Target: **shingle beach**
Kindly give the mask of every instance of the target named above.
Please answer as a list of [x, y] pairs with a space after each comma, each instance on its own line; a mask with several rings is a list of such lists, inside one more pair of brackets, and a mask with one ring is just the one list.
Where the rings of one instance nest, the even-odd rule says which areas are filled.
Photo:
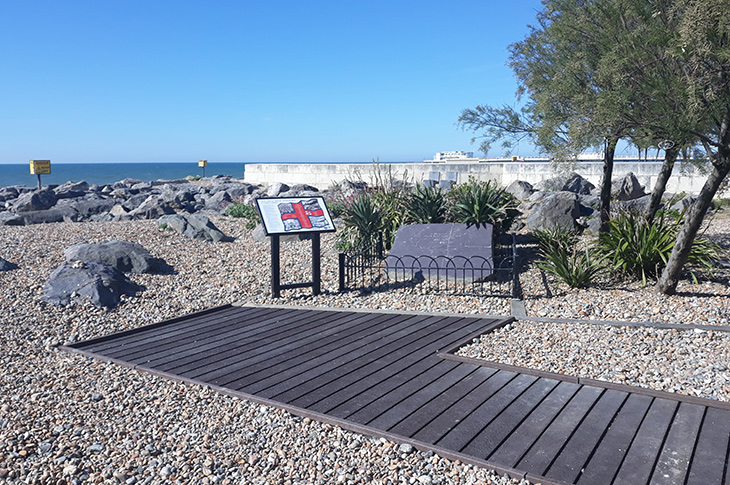
[[[365, 436], [192, 385], [186, 385], [62, 351], [56, 346], [125, 330], [226, 303], [248, 301], [255, 303], [501, 315], [510, 315], [510, 299], [424, 294], [409, 289], [363, 295], [356, 291], [337, 295], [337, 255], [332, 234], [323, 236], [323, 294], [313, 298], [308, 290], [284, 291], [281, 301], [269, 298], [270, 250], [268, 242], [256, 242], [241, 221], [217, 215], [212, 222], [236, 241], [216, 244], [189, 239], [173, 231], [158, 229], [156, 221], [58, 223], [29, 226], [0, 226], [0, 255], [20, 268], [0, 273], [0, 481], [32, 483], [253, 483], [258, 484], [361, 483], [523, 484], [527, 483], [384, 440]], [[713, 280], [694, 285], [681, 281], [677, 296], [666, 297], [634, 284], [613, 285], [600, 289], [572, 290], [552, 282], [546, 286], [539, 272], [529, 268], [521, 277], [527, 315], [541, 321], [519, 321], [471, 343], [459, 352], [472, 357], [726, 401], [730, 401], [730, 333], [712, 329], [717, 326], [730, 328], [730, 273], [721, 269]], [[175, 274], [132, 274], [130, 278], [147, 289], [110, 311], [79, 304], [61, 309], [38, 299], [49, 274], [63, 262], [63, 250], [74, 243], [99, 243], [110, 240], [137, 242], [175, 268]], [[310, 248], [307, 242], [282, 245], [282, 270], [286, 283], [310, 279]], [[610, 326], [570, 322], [566, 319], [703, 325], [705, 329]], [[718, 217], [707, 232], [727, 248], [730, 237], [730, 219]]]

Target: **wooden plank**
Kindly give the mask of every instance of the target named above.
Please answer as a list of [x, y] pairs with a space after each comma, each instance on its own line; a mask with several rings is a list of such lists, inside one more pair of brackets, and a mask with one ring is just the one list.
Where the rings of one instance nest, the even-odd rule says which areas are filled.
[[703, 419], [706, 407], [693, 404], [681, 403], [670, 428], [662, 450], [660, 454], [651, 480], [651, 484], [662, 485], [671, 485], [685, 482], [695, 444]]
[[552, 462], [559, 454], [563, 446], [587, 415], [604, 391], [598, 388], [582, 386], [579, 390], [542, 434], [519, 462], [517, 467], [530, 473], [543, 476]]
[[360, 316], [356, 319], [348, 320], [347, 315], [334, 313], [325, 316], [313, 315], [312, 319], [299, 320], [296, 330], [274, 330], [253, 341], [229, 342], [214, 353], [207, 353], [196, 358], [176, 361], [166, 365], [155, 365], [155, 367], [169, 372], [200, 380], [211, 380], [231, 372], [231, 368], [235, 369], [245, 365], [251, 365], [276, 356], [319, 342], [330, 334], [335, 333], [351, 324], [370, 323], [366, 315]]
[[562, 450], [543, 475], [554, 480], [575, 483], [594, 450], [628, 396], [627, 392], [609, 390], [604, 392], [564, 446]]
[[490, 396], [482, 404], [467, 415], [436, 443], [439, 446], [461, 452], [469, 443], [475, 437], [505, 409], [530, 387], [537, 379], [536, 377], [522, 374], [518, 375], [498, 391]]
[[440, 394], [448, 391], [451, 387], [474, 371], [473, 367], [452, 362], [442, 362], [427, 372], [392, 390], [351, 415], [348, 419], [371, 426], [378, 429], [389, 430], [410, 414]]
[[291, 326], [295, 325], [303, 316], [294, 314], [287, 315], [280, 313], [276, 315], [257, 316], [253, 315], [224, 317], [216, 321], [207, 321], [179, 332], [159, 338], [156, 334], [142, 341], [105, 352], [106, 355], [125, 359], [131, 362], [139, 361], [142, 356], [146, 362], [154, 361], [160, 364], [167, 361], [170, 355], [177, 356], [192, 349], [197, 353], [205, 352], [207, 345], [215, 349], [216, 342], [233, 340], [243, 336], [248, 339], [254, 339], [256, 335], [266, 332], [273, 326], [278, 326], [288, 321]]
[[482, 459], [487, 459], [499, 446], [519, 425], [532, 410], [557, 386], [560, 381], [540, 378], [534, 383], [471, 441], [462, 451]]
[[456, 426], [460, 423], [463, 418], [468, 415], [490, 397], [499, 391], [517, 376], [516, 374], [504, 371], [498, 371], [492, 375], [489, 379], [475, 389], [460, 400], [455, 403], [425, 426], [412, 437], [415, 439], [428, 443], [436, 443]]
[[676, 409], [679, 403], [666, 399], [655, 399], [649, 409], [646, 416], [637, 432], [622, 464], [614, 480], [614, 485], [635, 485], [649, 482], [655, 464]]
[[420, 327], [414, 321], [409, 325], [403, 325], [409, 317], [403, 316], [382, 321], [374, 318], [365, 326], [358, 328], [354, 327], [320, 343], [305, 351], [297, 352], [297, 356], [289, 357], [284, 361], [277, 363], [264, 362], [213, 380], [216, 384], [239, 389], [269, 397], [282, 393], [330, 369], [344, 365], [349, 362], [362, 359], [382, 346], [382, 341], [395, 340], [413, 334], [415, 328]]
[[480, 366], [473, 372], [457, 383], [445, 393], [440, 394], [420, 408], [412, 413], [395, 426], [388, 430], [392, 433], [407, 437], [411, 437], [456, 402], [457, 402], [484, 382], [496, 372], [496, 369], [489, 368]]
[[591, 485], [601, 483], [611, 483], [618, 470], [631, 443], [653, 400], [650, 396], [634, 394], [630, 394], [628, 398], [610, 425], [606, 433], [596, 449], [590, 461], [585, 465], [584, 470], [577, 481], [578, 485]]
[[[727, 467], [730, 442], [730, 412], [715, 408], [708, 408], [702, 425], [693, 459], [690, 467], [690, 471], [686, 485], [723, 485], [723, 471]], [[727, 479], [726, 484], [730, 485]]]
[[[112, 340], [107, 340], [94, 345], [83, 346], [85, 350], [106, 355], [121, 347], [132, 347], [152, 341], [161, 341], [173, 336], [201, 327], [212, 326], [233, 319], [248, 317], [252, 313], [251, 309], [231, 306], [219, 310], [215, 312], [205, 313], [157, 328], [154, 324], [138, 328], [136, 332], [118, 336]], [[265, 312], [252, 312], [263, 314]]]
[[[357, 399], [367, 395], [367, 403], [383, 394], [374, 395], [372, 389], [388, 378], [390, 383], [395, 383], [407, 373], [409, 367], [428, 357], [435, 357], [435, 352], [440, 346], [449, 344], [460, 339], [482, 325], [483, 321], [472, 319], [444, 319], [433, 323], [437, 330], [424, 328], [425, 334], [420, 336], [418, 331], [401, 342], [385, 345], [375, 353], [369, 355], [367, 362], [354, 361], [349, 365], [334, 369], [297, 389], [299, 396], [288, 402], [294, 405], [311, 409], [318, 412], [331, 412], [351, 399]], [[348, 411], [344, 411], [341, 406], [337, 411], [339, 417], [341, 412], [347, 415], [362, 406], [357, 406]]]
[[502, 443], [488, 459], [493, 462], [514, 468], [517, 463], [550, 424], [557, 415], [578, 391], [582, 386], [567, 382], [561, 382], [530, 414], [506, 440]]

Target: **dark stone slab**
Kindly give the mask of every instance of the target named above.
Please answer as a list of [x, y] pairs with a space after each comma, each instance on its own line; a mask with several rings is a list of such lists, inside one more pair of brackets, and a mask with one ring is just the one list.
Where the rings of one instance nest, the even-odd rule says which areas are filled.
[[394, 244], [386, 260], [386, 267], [391, 275], [399, 280], [410, 279], [432, 279], [437, 278], [461, 281], [477, 281], [491, 276], [493, 267], [492, 249], [493, 227], [488, 224], [479, 225], [453, 224], [415, 224], [401, 226], [397, 232]]

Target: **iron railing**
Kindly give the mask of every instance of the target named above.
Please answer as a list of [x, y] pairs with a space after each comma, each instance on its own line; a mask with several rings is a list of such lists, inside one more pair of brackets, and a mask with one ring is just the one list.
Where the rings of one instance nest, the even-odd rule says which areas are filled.
[[358, 290], [362, 292], [381, 291], [397, 288], [412, 287], [427, 292], [438, 292], [454, 294], [475, 294], [485, 296], [497, 296], [521, 298], [521, 292], [519, 282], [519, 259], [516, 248], [516, 239], [514, 234], [500, 236], [494, 245], [491, 259], [478, 256], [469, 257], [425, 256], [396, 256], [384, 254], [382, 235], [378, 235], [375, 240], [355, 251], [339, 253], [339, 291]]

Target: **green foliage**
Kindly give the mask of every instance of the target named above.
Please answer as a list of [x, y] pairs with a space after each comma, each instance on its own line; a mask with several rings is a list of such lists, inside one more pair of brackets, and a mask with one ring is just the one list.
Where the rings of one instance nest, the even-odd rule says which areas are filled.
[[407, 214], [409, 222], [417, 224], [438, 223], [445, 223], [448, 206], [448, 201], [443, 191], [436, 187], [426, 187], [417, 185], [415, 189], [410, 195], [408, 199]]
[[542, 254], [543, 259], [536, 262], [536, 266], [547, 273], [552, 274], [568, 285], [573, 288], [584, 288], [589, 286], [599, 274], [605, 270], [605, 266], [600, 258], [596, 258], [587, 248], [585, 251], [579, 251], [561, 244], [548, 244], [545, 251]]
[[241, 200], [229, 204], [225, 213], [234, 218], [242, 218], [246, 220], [245, 227], [250, 230], [254, 229], [259, 222], [259, 217], [258, 212], [253, 202], [248, 203]]
[[536, 230], [532, 232], [532, 236], [537, 240], [539, 252], [543, 255], [553, 250], [561, 247], [567, 249], [575, 247], [578, 241], [578, 236], [576, 231], [563, 226], [555, 226], [554, 228], [542, 230]]
[[491, 181], [484, 182], [470, 178], [469, 182], [457, 186], [450, 192], [451, 202], [451, 219], [455, 222], [469, 224], [492, 224], [496, 233], [504, 232], [509, 228], [514, 220], [519, 214], [516, 208], [516, 202], [513, 196]]
[[[606, 258], [611, 269], [615, 272], [636, 278], [645, 286], [649, 278], [657, 278], [666, 266], [683, 222], [683, 214], [675, 217], [663, 211], [658, 212], [650, 224], [636, 211], [626, 211], [611, 219], [608, 232], [600, 234], [596, 246], [597, 252]], [[710, 270], [714, 261], [718, 256], [718, 247], [704, 238], [695, 238], [691, 248], [687, 264]], [[692, 272], [692, 277], [696, 280], [696, 276]]]

